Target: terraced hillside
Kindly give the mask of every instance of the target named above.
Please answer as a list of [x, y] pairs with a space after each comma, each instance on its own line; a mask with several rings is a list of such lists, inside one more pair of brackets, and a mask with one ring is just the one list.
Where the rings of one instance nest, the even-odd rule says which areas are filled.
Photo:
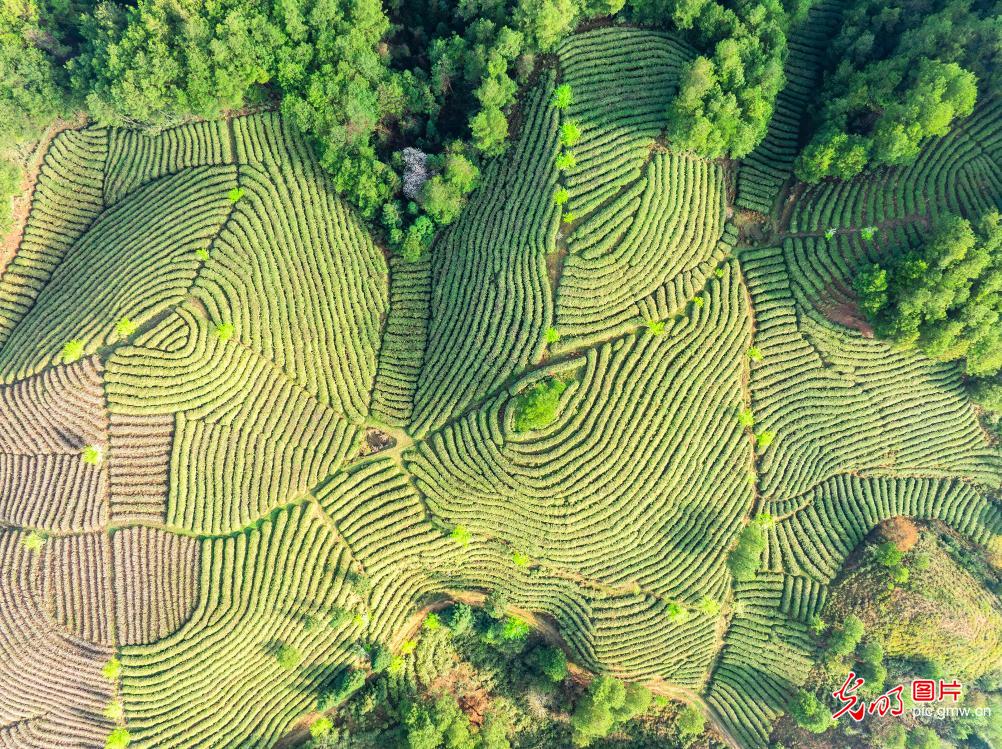
[[[457, 591], [503, 591], [511, 605], [553, 623], [581, 665], [688, 696], [739, 746], [758, 749], [811, 665], [807, 623], [849, 554], [876, 524], [897, 514], [940, 520], [981, 545], [1002, 545], [1002, 453], [979, 423], [957, 368], [897, 349], [837, 322], [859, 264], [913, 243], [930, 218], [947, 209], [971, 216], [1002, 201], [999, 103], [987, 101], [954, 134], [930, 145], [916, 164], [848, 182], [790, 191], [791, 136], [833, 8], [822, 1], [811, 13], [768, 139], [743, 165], [707, 161], [675, 150], [661, 138], [664, 111], [692, 49], [672, 35], [614, 25], [572, 35], [521, 104], [520, 128], [508, 155], [491, 163], [464, 213], [416, 264], [382, 252], [335, 192], [304, 142], [273, 112], [186, 125], [156, 135], [91, 127], [59, 134], [46, 155], [23, 239], [0, 284], [0, 747], [98, 747], [125, 730], [134, 747], [269, 747], [352, 674], [368, 674], [374, 644], [412, 658], [402, 641], [414, 612]], [[749, 521], [765, 525], [766, 548], [754, 579], [735, 581], [727, 557]], [[739, 244], [734, 207], [769, 212], [776, 230], [764, 244]], [[524, 429], [521, 417], [537, 385], [558, 392], [555, 414]], [[557, 110], [551, 95], [563, 83], [574, 89], [573, 105]], [[575, 123], [582, 136], [573, 148], [561, 144], [561, 125]], [[372, 453], [372, 429], [386, 438]]]

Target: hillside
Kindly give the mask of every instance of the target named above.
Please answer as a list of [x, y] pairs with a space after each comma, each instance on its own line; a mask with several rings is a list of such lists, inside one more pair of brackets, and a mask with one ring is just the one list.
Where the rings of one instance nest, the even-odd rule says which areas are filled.
[[[847, 612], [884, 594], [839, 578], [846, 560], [880, 522], [900, 516], [936, 521], [977, 549], [1002, 549], [1002, 450], [959, 365], [874, 336], [862, 321], [853, 280], [862, 269], [918, 246], [931, 223], [949, 211], [972, 219], [1002, 205], [1002, 99], [989, 95], [948, 135], [926, 141], [913, 163], [808, 186], [793, 176], [797, 133], [838, 3], [820, 0], [806, 17], [786, 60], [788, 82], [764, 140], [744, 160], [708, 159], [665, 138], [665, 116], [699, 51], [679, 33], [610, 22], [569, 35], [539, 65], [520, 100], [508, 152], [486, 162], [460, 214], [416, 258], [390, 250], [339, 188], [306, 136], [269, 108], [148, 131], [94, 123], [57, 134], [46, 150], [22, 238], [0, 282], [0, 747], [270, 747], [302, 733], [303, 719], [334, 710], [377, 673], [376, 654], [385, 650], [404, 672], [420, 667], [413, 622], [443, 602], [488, 593], [554, 634], [583, 672], [608, 675], [696, 705], [719, 740], [747, 749], [761, 749], [818, 658], [811, 620], [825, 610]], [[957, 611], [937, 632], [972, 631], [960, 650], [939, 647], [956, 674], [979, 676], [997, 667], [999, 600], [939, 550], [924, 574], [931, 584], [964, 580], [953, 597], [928, 604], [927, 592], [895, 590], [881, 605], [908, 610], [917, 628], [887, 635], [889, 655], [914, 654], [930, 612]], [[656, 743], [662, 735], [642, 722], [630, 729]], [[579, 131], [571, 151], [564, 126]]]

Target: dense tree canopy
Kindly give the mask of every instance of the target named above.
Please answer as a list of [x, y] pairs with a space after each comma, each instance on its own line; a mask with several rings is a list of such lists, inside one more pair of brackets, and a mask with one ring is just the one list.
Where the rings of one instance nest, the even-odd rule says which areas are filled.
[[668, 112], [668, 137], [674, 143], [709, 158], [728, 156], [739, 158], [751, 152], [765, 134], [776, 97], [784, 83], [783, 62], [786, 52], [786, 32], [790, 17], [779, 0], [739, 0], [730, 4], [709, 0], [634, 0], [633, 6], [639, 21], [661, 23], [669, 19], [674, 26], [690, 33], [697, 46], [710, 52], [693, 60], [684, 71], [679, 93]]
[[877, 334], [905, 345], [916, 345], [929, 356], [944, 361], [962, 360], [965, 371], [973, 380], [974, 395], [985, 407], [1002, 413], [1002, 223], [998, 212], [989, 212], [975, 225], [959, 216], [945, 216], [917, 250], [899, 255], [883, 265], [873, 265], [863, 270], [855, 281], [862, 308], [874, 324]]
[[907, 164], [915, 159], [923, 138], [945, 135], [957, 118], [970, 115], [977, 100], [979, 80], [983, 88], [997, 87], [1002, 66], [1002, 18], [991, 4], [962, 0], [853, 0], [845, 10], [843, 27], [829, 50], [830, 67], [821, 90], [812, 138], [800, 156], [797, 167], [798, 177], [812, 183], [827, 177], [850, 178], [870, 166]]
[[903, 344], [916, 344], [930, 356], [945, 361], [963, 359], [968, 375], [979, 377], [996, 375], [1002, 368], [1002, 225], [997, 211], [983, 217], [976, 227], [961, 217], [949, 216], [941, 220], [920, 249], [897, 256], [884, 267], [876, 265], [865, 270], [856, 281], [862, 307], [874, 321], [877, 333]]

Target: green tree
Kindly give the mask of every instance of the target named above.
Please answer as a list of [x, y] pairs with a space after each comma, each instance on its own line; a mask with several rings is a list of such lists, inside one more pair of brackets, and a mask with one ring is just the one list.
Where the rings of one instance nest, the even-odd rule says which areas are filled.
[[813, 694], [801, 689], [791, 701], [788, 706], [788, 712], [798, 725], [810, 732], [819, 734], [824, 732], [832, 725], [831, 710]]
[[546, 645], [539, 645], [530, 652], [528, 658], [528, 663], [533, 670], [544, 675], [551, 681], [555, 683], [561, 682], [568, 676], [568, 668], [566, 656], [560, 648]]
[[298, 666], [302, 660], [302, 656], [298, 650], [294, 647], [285, 643], [281, 643], [276, 649], [274, 654], [277, 661], [284, 669], [291, 670]]
[[[0, 149], [37, 138], [54, 118], [67, 115], [82, 103], [71, 83], [66, 64], [79, 52], [80, 38], [78, 25], [81, 15], [94, 12], [94, 0], [18, 0], [0, 3]], [[10, 195], [12, 191], [0, 190], [0, 196]]]
[[705, 718], [701, 710], [693, 705], [688, 705], [678, 713], [676, 720], [676, 726], [683, 740], [693, 738], [702, 734], [705, 728]]
[[514, 403], [514, 428], [516, 432], [523, 432], [541, 429], [552, 423], [556, 418], [561, 396], [567, 387], [567, 383], [559, 379], [550, 377], [541, 382], [537, 383], [525, 393], [518, 396]]
[[929, 356], [944, 361], [963, 360], [966, 373], [973, 377], [989, 378], [1002, 372], [1002, 258], [1002, 222], [996, 210], [983, 216], [976, 226], [958, 216], [943, 216], [919, 249], [897, 255], [886, 267], [874, 266], [864, 271], [855, 283], [863, 307], [873, 322], [877, 334], [903, 345], [916, 345]]
[[579, 700], [571, 717], [572, 734], [574, 745], [581, 747], [588, 746], [594, 739], [606, 736], [610, 733], [616, 722], [616, 712], [623, 707], [626, 697], [626, 691], [623, 683], [609, 676], [598, 676], [590, 683], [586, 692]]
[[933, 729], [926, 727], [915, 727], [910, 730], [908, 736], [906, 743], [907, 749], [938, 749], [941, 745], [941, 740]]
[[833, 62], [819, 91], [813, 134], [795, 165], [799, 178], [812, 183], [827, 177], [850, 178], [871, 166], [908, 164], [915, 159], [923, 139], [945, 135], [956, 120], [972, 113], [977, 98], [979, 79], [997, 85], [1000, 54], [995, 13], [970, 0], [941, 0], [920, 5], [911, 0], [851, 0], [845, 8], [842, 29], [831, 45], [829, 59]]

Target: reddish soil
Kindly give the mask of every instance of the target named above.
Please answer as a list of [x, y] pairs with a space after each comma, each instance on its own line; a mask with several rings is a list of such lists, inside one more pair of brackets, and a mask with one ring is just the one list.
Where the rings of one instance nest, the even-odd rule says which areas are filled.
[[912, 520], [902, 516], [896, 516], [883, 521], [878, 527], [878, 531], [883, 538], [894, 543], [900, 551], [906, 552], [913, 548], [917, 542], [919, 537], [918, 528]]
[[860, 332], [864, 338], [874, 338], [874, 332], [872, 327], [855, 305], [845, 302], [825, 305], [821, 310], [826, 317], [834, 322]]

